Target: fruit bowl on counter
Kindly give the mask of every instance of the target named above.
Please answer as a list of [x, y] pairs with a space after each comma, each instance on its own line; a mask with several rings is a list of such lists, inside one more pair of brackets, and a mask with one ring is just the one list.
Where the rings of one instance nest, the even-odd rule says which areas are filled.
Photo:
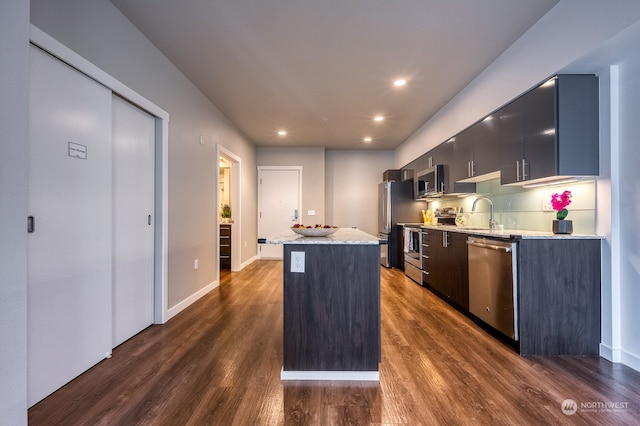
[[301, 224], [296, 224], [290, 228], [296, 233], [303, 236], [312, 237], [324, 237], [332, 234], [337, 231], [338, 227], [327, 225], [323, 225], [317, 224], [314, 226], [305, 226]]

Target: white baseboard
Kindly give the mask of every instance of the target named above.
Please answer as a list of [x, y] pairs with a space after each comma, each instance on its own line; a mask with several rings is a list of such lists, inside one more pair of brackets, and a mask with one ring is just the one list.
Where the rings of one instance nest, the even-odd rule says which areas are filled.
[[219, 286], [219, 281], [216, 280], [190, 296], [186, 298], [177, 304], [167, 310], [167, 321], [182, 311], [205, 295], [214, 289]]
[[621, 349], [614, 349], [607, 345], [601, 343], [599, 348], [600, 356], [612, 362], [617, 363], [621, 363], [637, 371], [640, 371], [640, 357], [637, 356]]
[[281, 380], [302, 380], [325, 381], [379, 381], [379, 371], [286, 371], [282, 368], [281, 373]]
[[242, 263], [240, 269], [241, 270], [248, 266], [255, 261], [258, 260], [258, 256], [255, 256]]
[[[599, 352], [600, 356], [612, 362], [619, 362], [619, 354], [615, 351], [609, 346], [602, 343], [599, 346]], [[616, 355], [618, 355], [618, 356], [616, 360]]]
[[621, 351], [621, 356], [620, 354], [621, 362], [621, 363], [637, 371], [640, 371], [640, 357], [634, 354], [624, 351]]

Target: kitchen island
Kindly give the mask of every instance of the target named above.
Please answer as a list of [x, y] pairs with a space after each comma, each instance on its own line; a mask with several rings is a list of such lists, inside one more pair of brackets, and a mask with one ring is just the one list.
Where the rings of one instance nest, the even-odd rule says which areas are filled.
[[289, 231], [260, 242], [283, 245], [283, 307], [284, 315], [282, 380], [342, 380], [379, 381], [379, 365], [381, 357], [380, 324], [380, 240], [357, 229], [341, 228], [328, 237], [304, 237]]

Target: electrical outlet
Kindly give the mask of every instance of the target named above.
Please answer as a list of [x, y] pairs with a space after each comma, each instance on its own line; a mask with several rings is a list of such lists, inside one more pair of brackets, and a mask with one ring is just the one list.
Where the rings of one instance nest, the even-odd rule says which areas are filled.
[[542, 200], [542, 211], [553, 211], [553, 208], [550, 201], [546, 200]]
[[291, 251], [291, 272], [300, 273], [305, 273], [305, 252]]
[[199, 266], [199, 262], [198, 259], [195, 259], [194, 262], [194, 270], [198, 270]]

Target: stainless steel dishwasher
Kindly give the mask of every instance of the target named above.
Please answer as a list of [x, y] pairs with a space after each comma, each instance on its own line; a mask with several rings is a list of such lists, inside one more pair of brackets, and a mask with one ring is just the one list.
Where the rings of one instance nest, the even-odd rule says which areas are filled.
[[517, 243], [510, 241], [490, 239], [478, 237], [468, 237], [467, 241], [468, 249], [469, 299], [469, 311], [483, 321], [514, 340], [518, 341], [517, 286]]

